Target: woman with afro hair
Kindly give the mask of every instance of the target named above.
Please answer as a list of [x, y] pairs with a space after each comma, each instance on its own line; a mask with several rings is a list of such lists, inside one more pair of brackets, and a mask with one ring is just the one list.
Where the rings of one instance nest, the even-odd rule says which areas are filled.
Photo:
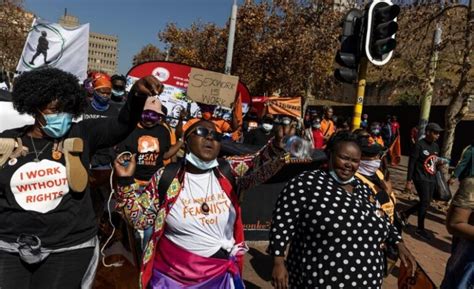
[[146, 97], [162, 93], [163, 85], [151, 75], [137, 81], [131, 91], [127, 101], [116, 118], [84, 120], [76, 123], [72, 122], [73, 118], [78, 117], [83, 113], [86, 103], [86, 93], [80, 85], [77, 78], [71, 74], [54, 68], [47, 68], [24, 73], [17, 78], [13, 86], [12, 99], [14, 107], [19, 113], [31, 115], [35, 120], [34, 124], [5, 131], [0, 134], [0, 210], [0, 289], [59, 288], [90, 288], [93, 280], [98, 259], [97, 223], [92, 204], [88, 181], [88, 170], [90, 163], [90, 158], [98, 149], [112, 146], [123, 140], [136, 126], [141, 114]]

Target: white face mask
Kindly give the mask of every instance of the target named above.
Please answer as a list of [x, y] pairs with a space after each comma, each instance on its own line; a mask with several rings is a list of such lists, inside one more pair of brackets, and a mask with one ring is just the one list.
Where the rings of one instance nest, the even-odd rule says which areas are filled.
[[353, 175], [349, 180], [345, 181], [344, 181], [339, 178], [334, 170], [330, 169], [329, 172], [330, 176], [338, 183], [343, 185], [351, 183], [355, 179]]
[[272, 124], [264, 123], [263, 122], [262, 127], [266, 132], [267, 132], [271, 131], [273, 127], [273, 126]]
[[373, 176], [380, 167], [381, 163], [381, 161], [380, 159], [376, 159], [374, 160], [361, 160], [360, 163], [358, 170], [362, 175], [369, 176]]
[[186, 161], [189, 161], [192, 165], [201, 170], [208, 170], [216, 167], [219, 165], [217, 159], [212, 160], [208, 162], [202, 160], [195, 155], [191, 152], [188, 152], [185, 157]]

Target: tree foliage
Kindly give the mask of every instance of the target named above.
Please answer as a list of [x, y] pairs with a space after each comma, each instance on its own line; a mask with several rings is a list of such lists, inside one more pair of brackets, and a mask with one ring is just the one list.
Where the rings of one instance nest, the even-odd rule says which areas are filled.
[[[232, 68], [232, 75], [238, 75], [254, 95], [264, 94], [268, 95], [277, 92], [287, 95], [305, 95], [307, 92], [322, 96], [332, 95], [336, 85], [333, 80], [333, 65], [335, 52], [338, 45], [339, 25], [342, 13], [332, 9], [331, 1], [317, 1], [300, 0], [274, 1], [264, 0], [257, 3], [250, 1], [239, 7], [237, 21]], [[193, 24], [188, 28], [179, 28], [174, 24], [169, 24], [159, 35], [160, 40], [168, 46], [171, 60], [218, 71], [224, 71], [228, 31], [228, 27], [219, 27], [214, 24], [205, 24], [197, 22]]]
[[[335, 66], [334, 57], [339, 46], [340, 25], [347, 10], [334, 6], [334, 1], [318, 0], [271, 0], [253, 1], [249, 0], [239, 7], [238, 14], [232, 66], [232, 74], [237, 75], [246, 83], [253, 95], [272, 94], [278, 92], [282, 95], [313, 95], [319, 98], [350, 101], [355, 95], [355, 90], [341, 89], [341, 84], [336, 82], [333, 76]], [[431, 54], [433, 50], [432, 39], [436, 23], [439, 20], [443, 29], [442, 44], [438, 47], [440, 55], [433, 99], [434, 104], [448, 104], [461, 78], [460, 72], [464, 71], [470, 80], [465, 83], [464, 90], [472, 91], [473, 70], [465, 70], [462, 57], [465, 46], [466, 17], [465, 6], [453, 4], [442, 9], [438, 3], [420, 1], [411, 5], [402, 4], [402, 10], [398, 18], [399, 28], [397, 35], [397, 46], [392, 61], [381, 67], [369, 66], [366, 95], [366, 103], [379, 104], [416, 103], [426, 90], [427, 71]], [[172, 23], [158, 34], [159, 39], [167, 46], [170, 60], [217, 71], [224, 71], [228, 31], [228, 27], [220, 27], [211, 23], [197, 22], [186, 28], [181, 28]], [[351, 2], [351, 7], [356, 7], [357, 3]], [[342, 91], [349, 95], [342, 95]]]
[[33, 19], [32, 15], [27, 13], [23, 8], [23, 0], [3, 0], [0, 4], [0, 68], [10, 72], [14, 72], [19, 61], [27, 35]]
[[166, 57], [166, 53], [165, 53], [155, 46], [151, 44], [148, 44], [142, 48], [140, 52], [136, 54], [133, 58], [133, 64], [134, 66], [145, 62], [152, 61], [160, 61], [165, 59]]

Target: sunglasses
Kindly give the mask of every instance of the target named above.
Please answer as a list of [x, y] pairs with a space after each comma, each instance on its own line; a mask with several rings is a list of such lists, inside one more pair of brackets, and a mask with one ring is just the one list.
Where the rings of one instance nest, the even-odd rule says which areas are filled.
[[142, 112], [142, 116], [141, 116], [143, 121], [148, 122], [156, 123], [163, 120], [164, 119], [164, 115], [163, 115], [151, 110], [145, 110]]
[[222, 140], [223, 136], [222, 134], [217, 132], [214, 130], [210, 130], [204, 127], [197, 127], [196, 129], [191, 132], [196, 135], [201, 137], [206, 138], [210, 135], [212, 139], [219, 142]]

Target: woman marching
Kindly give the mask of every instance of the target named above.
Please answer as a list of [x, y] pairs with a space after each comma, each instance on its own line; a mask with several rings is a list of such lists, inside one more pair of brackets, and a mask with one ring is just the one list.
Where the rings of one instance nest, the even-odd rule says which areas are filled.
[[[333, 136], [328, 144], [329, 158], [329, 172], [318, 170], [305, 172], [289, 182], [279, 196], [274, 212], [271, 226], [269, 251], [274, 257], [272, 280], [273, 286], [278, 289], [291, 288], [381, 288], [384, 269], [382, 243], [393, 243], [398, 247], [401, 259], [406, 266], [409, 262], [412, 273], [416, 263], [403, 243], [400, 235], [382, 211], [381, 207], [374, 197], [370, 188], [355, 176], [361, 159], [361, 150], [355, 136], [348, 132], [342, 132]], [[286, 247], [291, 243], [289, 253], [285, 264]]]
[[57, 69], [47, 68], [24, 73], [16, 79], [12, 94], [14, 107], [19, 113], [31, 115], [35, 120], [34, 124], [2, 132], [0, 136], [0, 285], [1, 289], [36, 289], [91, 288], [98, 259], [97, 223], [92, 204], [88, 182], [88, 170], [91, 156], [98, 149], [112, 146], [124, 139], [135, 127], [142, 111], [146, 96], [161, 93], [162, 85], [152, 76], [139, 80], [133, 88], [129, 98], [117, 118], [94, 120], [86, 120], [76, 123], [72, 122], [73, 117], [79, 117], [84, 110], [87, 96], [74, 75]]
[[[222, 134], [216, 131], [215, 123], [204, 120], [199, 120], [188, 127], [185, 132], [186, 155], [183, 163], [169, 165], [155, 174], [147, 188], [142, 192], [132, 178], [136, 163], [134, 158], [126, 155], [116, 160], [115, 169], [119, 177], [118, 207], [123, 209], [125, 217], [138, 229], [153, 228], [154, 232], [145, 250], [141, 275], [142, 288], [162, 289], [167, 288], [244, 288], [241, 276], [243, 254], [247, 249], [243, 239], [243, 231], [238, 192], [238, 188], [243, 191], [267, 179], [284, 165], [280, 158], [284, 154], [281, 143], [282, 131], [255, 155], [224, 160], [217, 160], [221, 144]], [[126, 168], [123, 164], [127, 160], [131, 161]], [[246, 177], [235, 178], [246, 172]]]

